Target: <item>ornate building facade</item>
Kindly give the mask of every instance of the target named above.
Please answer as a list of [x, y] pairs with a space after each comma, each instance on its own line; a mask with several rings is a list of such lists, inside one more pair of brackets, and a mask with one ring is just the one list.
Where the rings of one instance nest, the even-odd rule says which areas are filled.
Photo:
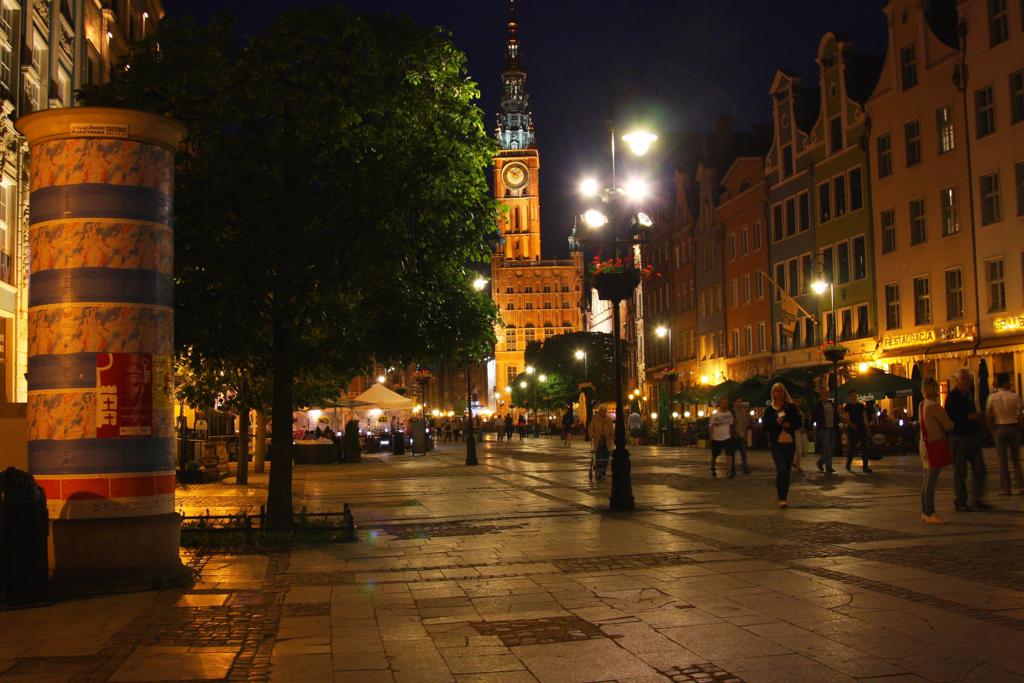
[[574, 251], [568, 260], [542, 260], [539, 190], [540, 153], [537, 147], [526, 84], [526, 73], [522, 66], [517, 22], [513, 12], [508, 23], [506, 62], [502, 75], [504, 87], [497, 127], [497, 136], [501, 147], [494, 161], [493, 195], [504, 207], [498, 223], [502, 239], [492, 258], [492, 297], [500, 312], [501, 320], [489, 382], [492, 389], [490, 403], [495, 406], [517, 375], [525, 370], [525, 349], [531, 342], [541, 342], [553, 336], [582, 330], [581, 291], [583, 272], [582, 252]]

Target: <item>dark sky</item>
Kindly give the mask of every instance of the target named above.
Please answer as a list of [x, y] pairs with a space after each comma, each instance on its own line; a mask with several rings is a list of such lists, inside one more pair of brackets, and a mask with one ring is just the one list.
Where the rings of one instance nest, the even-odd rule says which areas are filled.
[[[605, 126], [610, 76], [623, 69], [639, 69], [650, 74], [656, 84], [659, 100], [646, 114], [659, 133], [709, 129], [719, 115], [730, 115], [737, 130], [770, 119], [770, 104], [767, 92], [776, 68], [786, 68], [813, 80], [816, 73], [815, 57], [820, 38], [828, 30], [847, 34], [858, 52], [885, 53], [886, 31], [881, 0], [517, 0], [521, 44], [541, 158], [542, 239], [545, 256], [563, 256], [576, 207], [575, 188], [580, 177], [607, 167]], [[452, 31], [454, 43], [468, 55], [470, 74], [481, 86], [484, 123], [492, 130], [500, 94], [507, 12], [507, 0], [348, 0], [341, 3], [354, 10], [371, 13], [405, 13], [423, 25], [441, 25]], [[167, 14], [189, 14], [202, 20], [219, 11], [238, 16], [243, 33], [259, 33], [285, 8], [323, 3], [294, 0], [164, 0]]]

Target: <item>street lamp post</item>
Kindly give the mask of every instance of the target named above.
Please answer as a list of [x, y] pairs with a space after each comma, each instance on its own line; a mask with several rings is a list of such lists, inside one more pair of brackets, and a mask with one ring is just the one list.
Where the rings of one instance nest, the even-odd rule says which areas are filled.
[[588, 361], [587, 352], [584, 350], [580, 349], [575, 351], [575, 358], [578, 360], [582, 360], [584, 364], [584, 381], [588, 381]]
[[[662, 407], [663, 420], [669, 420], [668, 445], [675, 446], [674, 421], [671, 416], [672, 390], [673, 390], [671, 377], [674, 373], [674, 363], [672, 343], [672, 330], [670, 326], [660, 325], [654, 329], [656, 336], [660, 338], [667, 338], [668, 356], [667, 369], [664, 376], [664, 385], [668, 399]], [[664, 433], [663, 435], [662, 442], [666, 441]]]
[[[833, 347], [837, 346], [836, 331], [837, 325], [835, 303], [834, 280], [825, 268], [823, 259], [819, 254], [820, 264], [816, 267], [818, 278], [811, 283], [811, 290], [820, 297], [827, 289], [830, 293], [831, 305], [831, 321], [825, 331], [827, 339], [825, 341], [830, 342]], [[833, 366], [832, 379], [832, 399], [834, 404], [838, 405], [838, 365], [843, 355], [838, 350], [834, 350], [830, 353], [826, 353], [826, 358], [830, 360]], [[828, 276], [827, 282], [824, 276]]]
[[[467, 361], [465, 368], [466, 375], [467, 405], [467, 411], [468, 417], [465, 431], [466, 447], [466, 459], [465, 464], [469, 466], [479, 465], [476, 450], [476, 444], [474, 430], [472, 403], [472, 385], [471, 372], [473, 364], [471, 361]], [[481, 292], [487, 287], [488, 279], [478, 274], [472, 281], [472, 288], [477, 292]]]
[[[649, 81], [649, 76], [633, 69], [618, 73], [611, 80], [609, 90], [608, 130], [610, 143], [611, 185], [603, 190], [596, 179], [586, 179], [580, 186], [581, 194], [592, 199], [600, 198], [601, 202], [608, 205], [607, 213], [593, 205], [582, 214], [583, 223], [593, 231], [609, 226], [604, 240], [597, 240], [612, 247], [613, 263], [619, 264], [621, 246], [625, 245], [631, 247], [625, 272], [612, 272], [602, 276], [604, 287], [595, 278], [594, 283], [601, 299], [611, 301], [614, 342], [613, 352], [616, 414], [614, 435], [615, 447], [612, 453], [612, 478], [609, 504], [610, 510], [631, 510], [636, 507], [632, 490], [630, 454], [626, 447], [621, 348], [621, 302], [633, 295], [639, 275], [633, 267], [632, 246], [641, 243], [638, 231], [652, 227], [653, 222], [648, 214], [632, 207], [623, 207], [624, 199], [638, 204], [647, 195], [647, 186], [642, 180], [632, 179], [619, 186], [616, 165], [616, 134], [612, 91], [620, 76], [638, 74]], [[658, 137], [647, 131], [637, 130], [621, 137], [635, 155], [643, 156]], [[619, 234], [628, 216], [631, 220], [629, 234]]]

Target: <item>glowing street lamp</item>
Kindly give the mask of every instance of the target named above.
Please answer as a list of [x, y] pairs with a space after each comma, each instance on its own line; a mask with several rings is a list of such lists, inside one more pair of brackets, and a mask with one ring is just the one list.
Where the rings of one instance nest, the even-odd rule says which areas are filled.
[[482, 291], [487, 285], [488, 279], [482, 276], [479, 276], [473, 280], [472, 284], [473, 288], [477, 291]]
[[609, 220], [607, 216], [601, 211], [592, 208], [585, 211], [582, 216], [584, 222], [589, 228], [596, 229], [600, 228], [608, 224]]
[[657, 135], [643, 129], [633, 131], [621, 137], [628, 144], [632, 153], [638, 156], [642, 156], [648, 152], [652, 144], [658, 139]]
[[580, 194], [588, 198], [594, 198], [599, 194], [600, 188], [598, 180], [589, 176], [580, 182], [579, 189]]
[[628, 180], [623, 189], [624, 194], [630, 199], [634, 201], [641, 201], [649, 195], [649, 186], [647, 182], [642, 179], [636, 178]]

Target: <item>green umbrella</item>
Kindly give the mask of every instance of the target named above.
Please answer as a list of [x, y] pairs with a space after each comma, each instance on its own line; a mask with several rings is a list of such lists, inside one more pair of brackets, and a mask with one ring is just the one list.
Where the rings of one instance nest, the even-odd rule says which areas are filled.
[[807, 407], [815, 401], [815, 394], [810, 384], [800, 384], [783, 375], [777, 375], [770, 378], [766, 378], [762, 376], [756, 376], [742, 382], [732, 396], [741, 398], [752, 406], [759, 406], [767, 404], [771, 398], [771, 387], [777, 382], [782, 384], [793, 397], [798, 396], [803, 398]]
[[909, 396], [913, 394], [916, 387], [914, 380], [883, 372], [873, 372], [864, 374], [857, 378], [841, 385], [838, 390], [838, 398], [841, 403], [847, 401], [851, 392], [856, 390], [861, 400], [878, 400], [889, 398]]
[[728, 379], [709, 389], [707, 393], [708, 398], [716, 400], [724, 396], [731, 398], [740, 386], [740, 383], [734, 380]]

